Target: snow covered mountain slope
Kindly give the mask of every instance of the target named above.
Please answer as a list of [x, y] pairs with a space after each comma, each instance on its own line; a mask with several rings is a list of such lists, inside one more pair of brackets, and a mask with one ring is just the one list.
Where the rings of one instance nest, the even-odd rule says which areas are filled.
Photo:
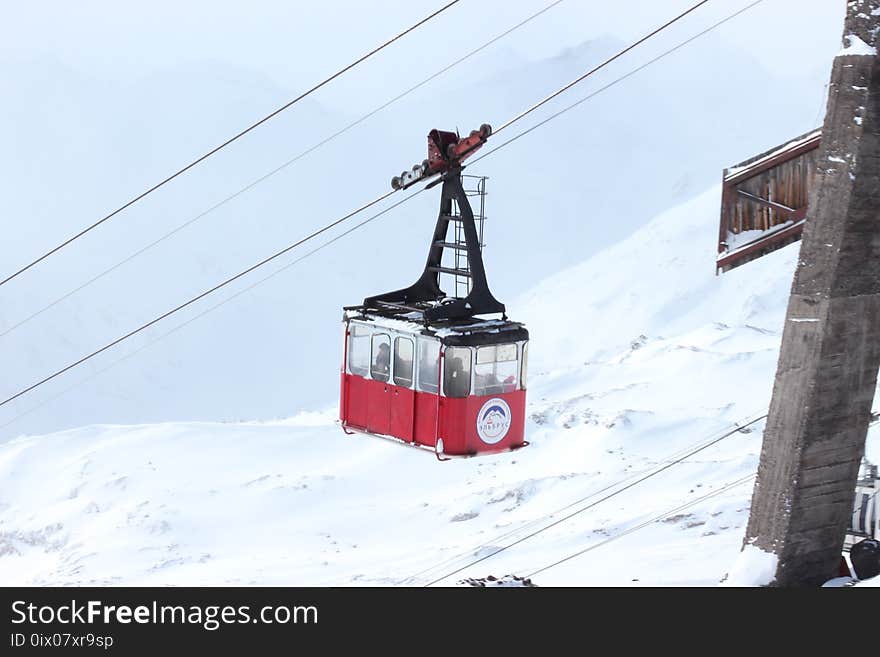
[[[739, 554], [760, 445], [762, 422], [747, 427], [675, 465], [674, 460], [767, 409], [797, 244], [720, 277], [713, 276], [713, 238], [720, 191], [716, 188], [662, 214], [628, 238], [575, 267], [552, 276], [509, 306], [511, 316], [526, 321], [532, 333], [528, 448], [517, 453], [441, 464], [422, 452], [340, 432], [333, 409], [266, 423], [175, 423], [129, 426], [98, 425], [47, 435], [18, 437], [0, 448], [0, 582], [5, 585], [91, 584], [176, 585], [395, 585], [454, 584], [468, 577], [527, 575], [538, 585], [714, 585], [724, 578]], [[868, 455], [877, 461], [878, 441], [872, 434]], [[471, 567], [468, 563], [525, 539]], [[583, 550], [583, 554], [543, 571], [550, 565]]]

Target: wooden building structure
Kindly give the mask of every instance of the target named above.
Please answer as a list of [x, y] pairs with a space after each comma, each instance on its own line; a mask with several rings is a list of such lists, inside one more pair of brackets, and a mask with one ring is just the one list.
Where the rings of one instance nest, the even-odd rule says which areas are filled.
[[821, 128], [803, 135], [735, 166], [724, 170], [716, 274], [728, 271], [800, 239], [807, 211], [809, 195], [816, 181], [817, 160], [821, 138]]

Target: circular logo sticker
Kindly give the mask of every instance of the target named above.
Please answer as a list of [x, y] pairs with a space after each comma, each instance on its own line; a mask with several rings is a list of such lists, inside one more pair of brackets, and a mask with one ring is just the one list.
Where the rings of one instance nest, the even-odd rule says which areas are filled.
[[489, 444], [495, 444], [501, 441], [507, 434], [511, 424], [512, 418], [509, 406], [503, 399], [493, 398], [484, 403], [477, 416], [476, 426], [478, 435], [483, 442]]

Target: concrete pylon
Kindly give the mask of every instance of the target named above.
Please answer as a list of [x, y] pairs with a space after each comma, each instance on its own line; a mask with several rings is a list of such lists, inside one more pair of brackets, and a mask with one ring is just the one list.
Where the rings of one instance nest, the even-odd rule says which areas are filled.
[[782, 345], [744, 546], [752, 545], [777, 556], [774, 586], [818, 586], [836, 575], [852, 505], [859, 466], [863, 454], [880, 361], [880, 61], [876, 48], [880, 31], [880, 0], [850, 0], [847, 4], [843, 49], [834, 61], [818, 166], [819, 176], [811, 198], [783, 333]]

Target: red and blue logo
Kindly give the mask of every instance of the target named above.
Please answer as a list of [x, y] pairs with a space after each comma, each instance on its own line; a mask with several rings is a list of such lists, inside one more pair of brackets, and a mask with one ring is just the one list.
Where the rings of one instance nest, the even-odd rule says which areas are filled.
[[484, 403], [477, 416], [476, 426], [478, 435], [485, 444], [495, 444], [501, 441], [508, 433], [512, 420], [512, 416], [509, 405], [501, 398], [493, 398]]

